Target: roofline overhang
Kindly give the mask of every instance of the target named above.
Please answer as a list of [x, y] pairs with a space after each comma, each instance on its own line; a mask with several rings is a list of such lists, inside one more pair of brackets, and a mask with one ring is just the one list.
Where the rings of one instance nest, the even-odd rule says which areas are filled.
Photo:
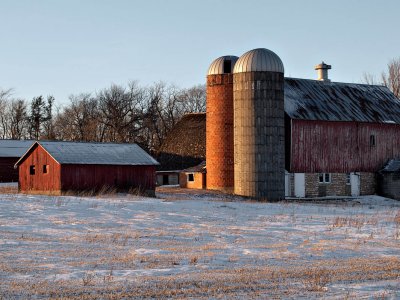
[[60, 164], [47, 150], [43, 145], [41, 145], [39, 141], [35, 141], [32, 145], [20, 158], [15, 164], [14, 167], [14, 169], [17, 169], [18, 167], [22, 162], [31, 150], [37, 145], [37, 146], [41, 146], [45, 151], [56, 163], [60, 165]]

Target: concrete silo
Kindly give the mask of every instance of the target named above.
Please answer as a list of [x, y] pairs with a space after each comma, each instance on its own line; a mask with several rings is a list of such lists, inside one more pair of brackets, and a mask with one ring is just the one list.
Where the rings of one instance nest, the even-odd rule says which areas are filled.
[[281, 59], [273, 52], [267, 49], [259, 48], [245, 53], [236, 62], [233, 73], [234, 107], [234, 192], [239, 195], [269, 200], [278, 200], [284, 198], [285, 190], [285, 181], [284, 174], [285, 168], [284, 123], [284, 68]]
[[206, 185], [208, 189], [213, 189], [228, 192], [232, 192], [234, 183], [234, 170], [233, 127], [233, 78], [232, 71], [238, 57], [234, 56], [223, 56], [213, 61], [208, 70], [207, 79], [207, 95], [206, 118], [206, 164], [207, 170]]

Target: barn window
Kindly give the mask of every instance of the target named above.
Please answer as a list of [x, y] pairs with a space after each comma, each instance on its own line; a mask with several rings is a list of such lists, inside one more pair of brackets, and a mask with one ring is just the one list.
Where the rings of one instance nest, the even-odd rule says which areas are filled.
[[376, 145], [375, 135], [370, 135], [370, 146], [372, 147]]
[[329, 173], [319, 173], [319, 183], [330, 183], [331, 181], [331, 174]]
[[187, 173], [188, 182], [194, 182], [194, 174], [193, 173], [189, 173], [188, 175]]
[[351, 180], [350, 177], [351, 179], [350, 173], [347, 173], [346, 176], [346, 185], [351, 185]]
[[36, 166], [32, 165], [30, 167], [30, 175], [35, 175], [35, 167]]
[[43, 173], [46, 174], [49, 172], [49, 165], [43, 165]]

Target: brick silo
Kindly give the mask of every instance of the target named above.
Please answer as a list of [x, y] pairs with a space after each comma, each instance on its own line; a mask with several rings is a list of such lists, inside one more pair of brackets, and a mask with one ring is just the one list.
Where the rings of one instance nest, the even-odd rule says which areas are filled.
[[233, 192], [234, 178], [233, 121], [233, 78], [232, 71], [238, 57], [234, 56], [223, 56], [213, 61], [208, 70], [207, 81], [206, 133], [206, 165], [207, 171], [206, 184], [207, 188], [229, 192]]
[[275, 53], [267, 49], [259, 48], [245, 53], [236, 62], [233, 73], [234, 105], [234, 192], [239, 195], [274, 201], [284, 198], [285, 192], [285, 177], [284, 118], [284, 69], [282, 61]]

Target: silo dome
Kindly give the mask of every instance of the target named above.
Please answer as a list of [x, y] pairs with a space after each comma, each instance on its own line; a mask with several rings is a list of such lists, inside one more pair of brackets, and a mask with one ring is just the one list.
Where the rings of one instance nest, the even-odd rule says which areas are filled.
[[238, 59], [236, 63], [233, 71], [234, 73], [255, 72], [275, 72], [284, 73], [284, 67], [282, 62], [278, 55], [272, 51], [264, 48], [258, 48], [249, 51], [245, 53]]
[[226, 74], [232, 73], [233, 69], [238, 58], [237, 56], [227, 55], [229, 56], [223, 56], [216, 59], [212, 62], [208, 70], [208, 71], [207, 75], [211, 75]]

